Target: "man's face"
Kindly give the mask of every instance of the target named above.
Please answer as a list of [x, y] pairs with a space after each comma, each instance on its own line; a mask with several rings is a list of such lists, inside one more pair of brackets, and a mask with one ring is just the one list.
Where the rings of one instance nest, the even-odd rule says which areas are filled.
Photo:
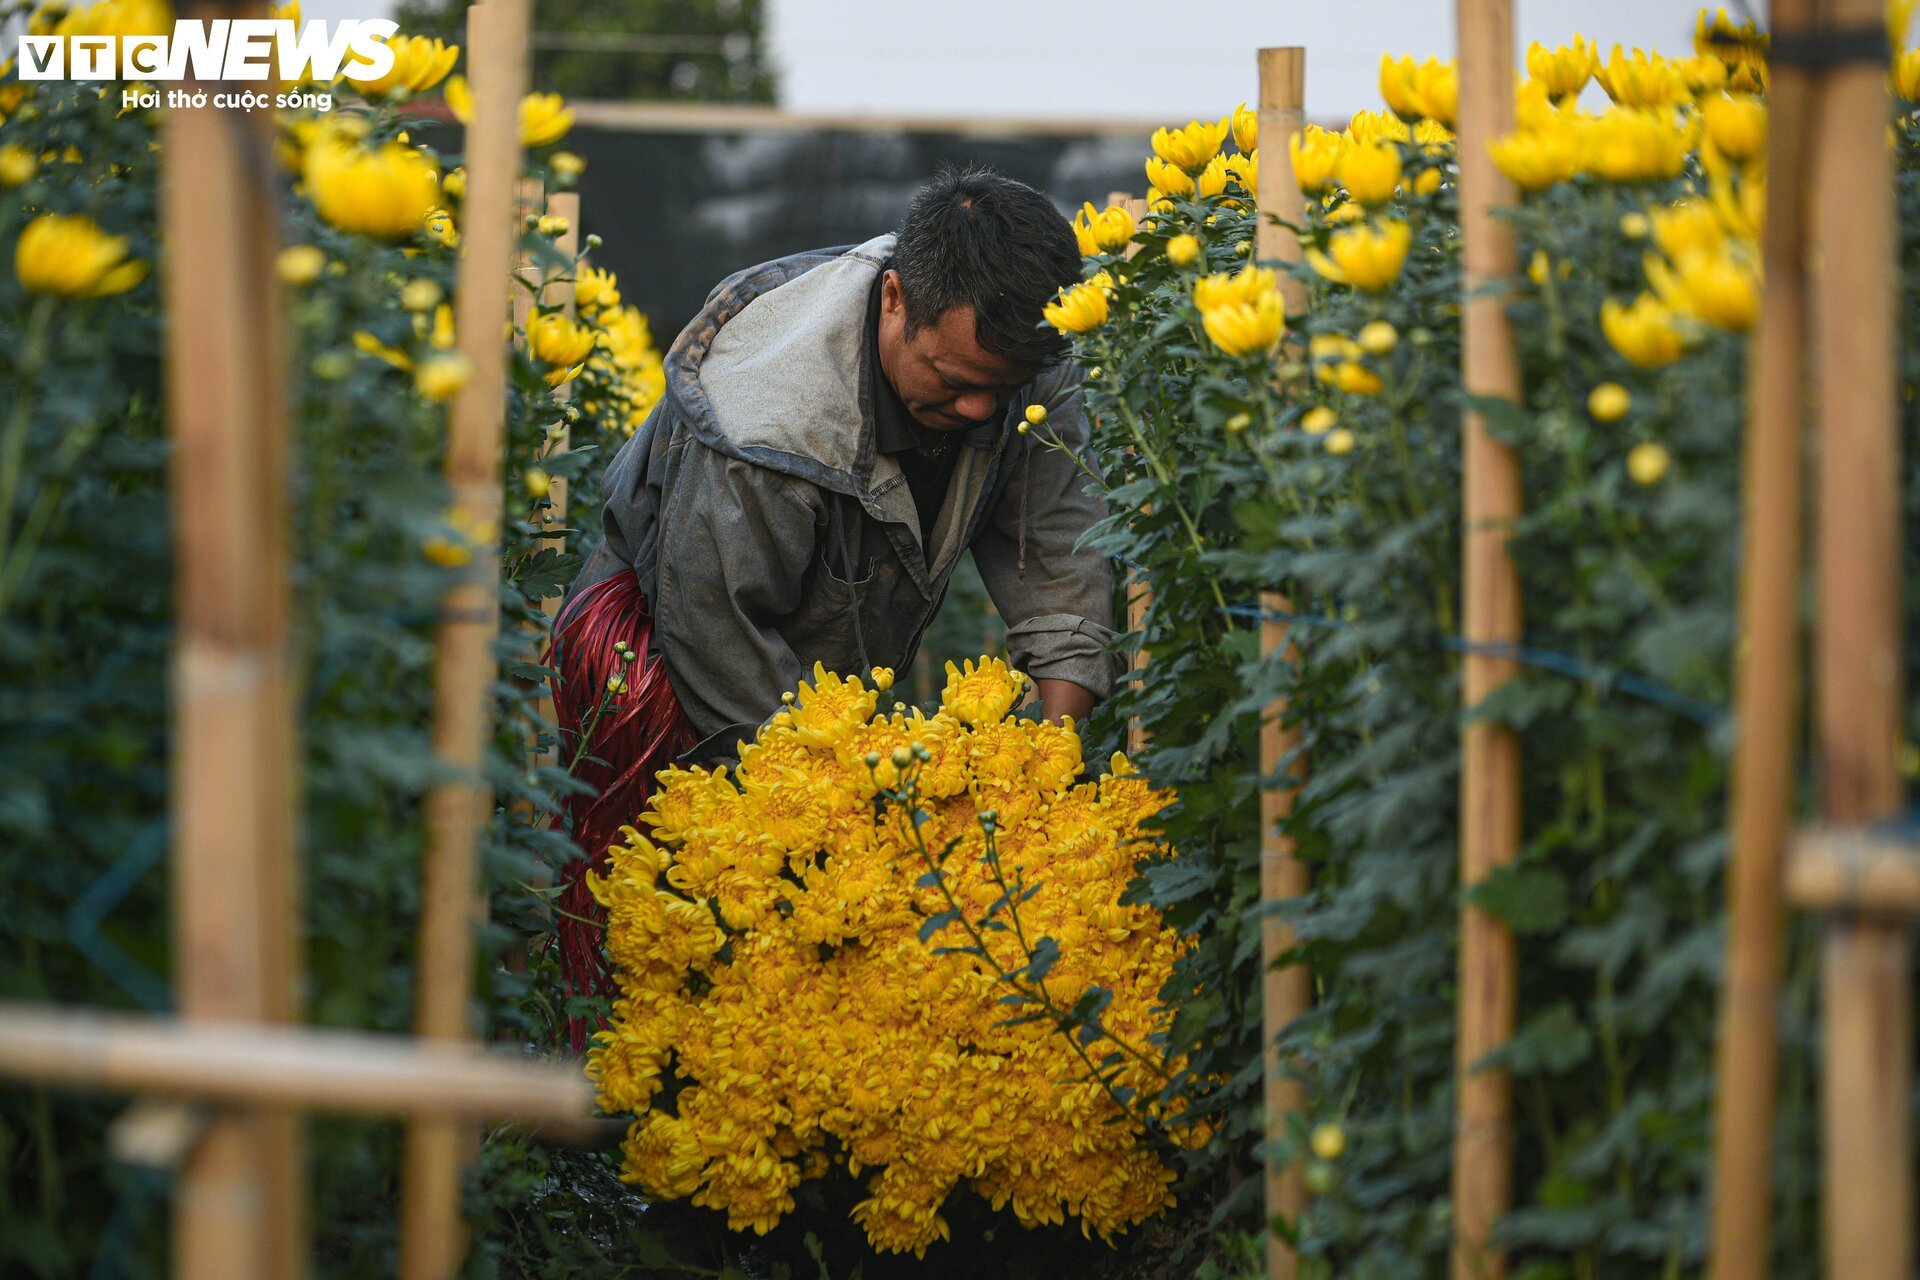
[[962, 430], [995, 418], [1034, 373], [981, 348], [975, 337], [975, 313], [970, 305], [958, 304], [908, 337], [904, 299], [898, 273], [890, 268], [883, 279], [878, 341], [882, 370], [916, 422], [933, 430]]

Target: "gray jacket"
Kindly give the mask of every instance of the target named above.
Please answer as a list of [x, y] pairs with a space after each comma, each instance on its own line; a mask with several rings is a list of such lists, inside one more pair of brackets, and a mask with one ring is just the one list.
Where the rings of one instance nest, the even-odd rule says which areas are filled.
[[728, 755], [818, 663], [843, 675], [910, 664], [963, 550], [969, 549], [1007, 629], [1011, 663], [1034, 678], [1064, 678], [1106, 698], [1114, 681], [1111, 569], [1103, 554], [1074, 545], [1107, 510], [1070, 457], [1015, 429], [1029, 403], [1047, 407], [1050, 427], [1084, 459], [1087, 436], [1077, 369], [1068, 362], [1023, 387], [1001, 420], [968, 432], [928, 548], [900, 465], [874, 448], [874, 423], [862, 362], [869, 291], [894, 245], [889, 234], [857, 247], [804, 253], [747, 269], [721, 282], [667, 354], [664, 398], [611, 462], [604, 481], [603, 540], [574, 582], [574, 592], [632, 566], [651, 608], [670, 683], [702, 741], [690, 757]]

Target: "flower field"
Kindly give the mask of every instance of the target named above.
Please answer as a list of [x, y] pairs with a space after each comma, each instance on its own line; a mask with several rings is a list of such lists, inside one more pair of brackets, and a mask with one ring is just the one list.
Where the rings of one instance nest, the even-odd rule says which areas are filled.
[[[1726, 961], [1748, 390], [1764, 303], [1772, 48], [1756, 25], [1703, 11], [1690, 50], [1529, 47], [1505, 132], [1483, 147], [1514, 195], [1496, 214], [1518, 251], [1510, 279], [1468, 281], [1460, 67], [1415, 53], [1382, 57], [1379, 108], [1285, 137], [1247, 106], [1153, 134], [1138, 201], [1075, 216], [1085, 276], [1046, 309], [1085, 369], [1086, 472], [1112, 512], [1091, 536], [1144, 604], [1123, 642], [1136, 674], [1087, 724], [1042, 722], [1021, 708], [1028, 680], [986, 655], [912, 699], [890, 671], [813, 672], [727, 768], [672, 768], [584, 890], [603, 911], [617, 997], [568, 994], [556, 943], [574, 849], [558, 819], [589, 741], [565, 759], [542, 697], [551, 608], [597, 539], [599, 476], [665, 391], [641, 283], [597, 269], [564, 203], [585, 162], [565, 149], [571, 109], [536, 86], [517, 106], [521, 166], [499, 513], [460, 502], [444, 472], [450, 416], [477, 374], [456, 322], [471, 157], [437, 148], [428, 97], [471, 126], [477, 106], [455, 45], [396, 35], [390, 74], [329, 85], [335, 108], [278, 111], [250, 176], [274, 192], [286, 359], [291, 663], [298, 741], [306, 1021], [400, 1034], [412, 1021], [431, 795], [457, 776], [430, 738], [441, 602], [499, 554], [498, 676], [487, 683], [477, 1013], [482, 1035], [537, 1055], [569, 1056], [571, 1026], [599, 1027], [581, 1065], [620, 1143], [568, 1148], [523, 1125], [490, 1126], [464, 1189], [471, 1276], [792, 1276], [1046, 1274], [1395, 1280], [1444, 1274], [1458, 1252], [1460, 1080], [1494, 1067], [1510, 1082], [1510, 1187], [1491, 1240], [1516, 1280], [1703, 1275], [1709, 1267], [1716, 1033]], [[121, 104], [121, 82], [31, 82], [0, 66], [0, 653], [0, 875], [0, 996], [42, 1003], [168, 1010], [169, 664], [175, 641], [168, 406], [163, 112]], [[120, 1159], [103, 1135], [121, 1103], [11, 1086], [0, 1092], [0, 1274], [163, 1274], [168, 1177]], [[1809, 916], [1784, 925], [1768, 1241], [1773, 1275], [1821, 1275], [1819, 936]], [[316, 1275], [392, 1272], [403, 1152], [396, 1128], [333, 1120], [310, 1129]], [[1907, 48], [1910, 2], [1886, 14], [1904, 479], [1920, 451], [1920, 49]], [[1502, 536], [1525, 612], [1512, 641], [1472, 639], [1463, 418], [1512, 453], [1525, 507]], [[1519, 835], [1514, 857], [1462, 888], [1463, 727], [1513, 743]], [[1463, 906], [1512, 937], [1514, 1026], [1485, 1059], [1461, 1062]], [[1467, 390], [1463, 313], [1492, 290], [1512, 328], [1517, 394]], [[171, 29], [164, 0], [8, 10], [34, 34], [141, 34]], [[1267, 1043], [1262, 934], [1312, 995]], [[1262, 892], [1273, 839], [1311, 875], [1304, 894]], [[1493, 659], [1513, 674], [1463, 711], [1468, 665]], [[1300, 1093], [1296, 1111], [1269, 1116], [1268, 1062]], [[1300, 1200], [1275, 1222], [1265, 1174], [1284, 1169]], [[1794, 812], [1817, 811], [1818, 768], [1794, 774]], [[1014, 428], [1064, 449], [1042, 408]], [[1915, 549], [1913, 499], [1902, 485], [1901, 548]], [[587, 724], [628, 693], [616, 673]]]

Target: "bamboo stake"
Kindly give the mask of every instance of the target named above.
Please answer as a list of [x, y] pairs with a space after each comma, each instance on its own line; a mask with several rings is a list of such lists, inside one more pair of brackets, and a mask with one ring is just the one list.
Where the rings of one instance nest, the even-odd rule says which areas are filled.
[[585, 1121], [593, 1110], [592, 1088], [573, 1061], [531, 1062], [520, 1053], [492, 1052], [453, 1043], [353, 1031], [278, 1028], [239, 1022], [163, 1018], [0, 1002], [0, 1076], [67, 1088], [375, 1116], [443, 1116], [524, 1120], [560, 1124]]
[[[179, 1007], [186, 1019], [291, 1021], [296, 1015], [299, 878], [296, 867], [293, 714], [288, 645], [289, 588], [284, 488], [286, 457], [281, 306], [273, 268], [277, 247], [269, 168], [271, 120], [209, 106], [166, 113], [160, 238], [170, 252], [163, 284], [167, 312], [168, 406], [174, 453], [172, 489], [178, 634], [172, 677], [176, 709], [172, 783], [175, 835], [172, 894], [174, 968]], [[222, 1111], [188, 1155], [177, 1188], [173, 1253], [175, 1272], [202, 1280], [307, 1274], [303, 1127], [292, 1111]]]
[[[1129, 632], [1137, 635], [1144, 630], [1153, 599], [1151, 582], [1139, 569], [1129, 569], [1126, 590], [1127, 628]], [[1123, 207], [1137, 224], [1144, 219], [1148, 211], [1146, 199], [1133, 197], [1127, 191], [1112, 191], [1107, 198], [1107, 207]], [[1127, 755], [1137, 759], [1151, 736], [1141, 717], [1135, 716], [1129, 719], [1127, 734]], [[1131, 656], [1128, 663], [1129, 681], [1137, 686], [1143, 682], [1149, 655], [1143, 644]], [[1130, 259], [1137, 251], [1138, 244], [1129, 244], [1124, 255]], [[1152, 509], [1150, 504], [1143, 507], [1143, 514], [1150, 514]]]
[[[569, 229], [558, 238], [558, 250], [571, 260], [580, 250], [580, 198], [577, 192], [555, 193], [548, 201], [549, 212], [566, 219]], [[575, 283], [573, 277], [548, 283], [543, 300], [546, 305], [561, 306], [570, 318], [577, 316]], [[551, 503], [549, 511], [556, 526], [564, 527], [567, 521], [569, 488], [566, 477], [557, 476], [552, 479], [549, 495]], [[570, 449], [570, 427], [564, 419], [551, 437], [550, 454], [564, 453]], [[543, 600], [543, 608], [550, 620], [556, 616], [563, 597], [554, 596]], [[564, 535], [544, 540], [544, 544], [563, 554], [566, 548]], [[550, 696], [542, 701], [542, 713], [550, 722], [553, 718]], [[561, 387], [561, 400], [572, 400], [572, 384]], [[581, 259], [575, 273], [587, 265]]]
[[[1710, 1273], [1718, 1280], [1763, 1280], [1769, 1270], [1772, 1212], [1772, 1138], [1777, 1086], [1777, 1012], [1781, 966], [1781, 862], [1790, 820], [1797, 675], [1797, 599], [1801, 569], [1800, 452], [1803, 444], [1805, 264], [1804, 145], [1809, 89], [1804, 68], [1785, 61], [1771, 68], [1768, 150], [1768, 200], [1762, 239], [1765, 295], [1749, 359], [1740, 615], [1735, 702], [1738, 733], [1731, 778], [1730, 924], [1716, 1048], [1715, 1133]], [[1808, 28], [1811, 0], [1773, 0], [1775, 33], [1802, 33]]]
[[[537, 291], [515, 290], [515, 326], [524, 335], [535, 297], [541, 306], [559, 306], [570, 320], [576, 316], [574, 279], [572, 273], [551, 281], [544, 280], [540, 270], [523, 261], [521, 273], [535, 283]], [[554, 239], [559, 254], [574, 259], [580, 242], [578, 193], [556, 193], [545, 201], [545, 213], [565, 219], [568, 229]], [[547, 495], [549, 507], [532, 506], [534, 517], [557, 527], [564, 527], [567, 507], [567, 479], [553, 475]], [[550, 426], [545, 457], [568, 451], [571, 430], [564, 417]], [[516, 938], [504, 954], [503, 963], [510, 972], [525, 972], [529, 964], [526, 938]], [[542, 681], [536, 690], [535, 713], [540, 723], [551, 727], [557, 720], [551, 694]], [[520, 800], [513, 807], [514, 821], [531, 826], [540, 816], [532, 801]], [[531, 869], [528, 879], [532, 888], [545, 889], [553, 883], [550, 870], [543, 862]], [[559, 762], [557, 734], [545, 749], [535, 755], [541, 765], [554, 766]], [[564, 596], [556, 595], [542, 599], [542, 610], [548, 619], [548, 635]], [[524, 179], [521, 186], [522, 208], [530, 196], [537, 202], [543, 184], [534, 179]], [[541, 546], [565, 554], [566, 535], [557, 533], [541, 539]], [[572, 399], [572, 383], [557, 388], [557, 396], [563, 403]], [[502, 1030], [503, 1038], [513, 1033]]]
[[[1305, 49], [1297, 47], [1259, 49], [1259, 150], [1266, 159], [1259, 176], [1256, 258], [1262, 261], [1298, 262], [1303, 254], [1297, 235], [1269, 219], [1277, 216], [1297, 224], [1305, 218], [1305, 200], [1288, 164], [1281, 163], [1291, 139], [1304, 128]], [[1298, 726], [1288, 724], [1285, 700], [1275, 700], [1263, 713], [1260, 737], [1261, 776], [1273, 777], [1292, 756], [1289, 782], [1264, 786], [1261, 796], [1261, 899], [1263, 906], [1303, 896], [1311, 889], [1309, 871], [1283, 827], [1292, 811], [1304, 762], [1298, 755], [1302, 737]], [[1311, 1007], [1311, 974], [1303, 964], [1278, 965], [1279, 958], [1294, 947], [1293, 931], [1279, 916], [1268, 914], [1262, 922], [1264, 1097], [1267, 1141], [1277, 1141], [1286, 1133], [1288, 1116], [1305, 1114], [1307, 1102], [1302, 1083], [1284, 1076], [1276, 1045], [1278, 1035]], [[1296, 1222], [1306, 1206], [1301, 1164], [1267, 1162], [1265, 1198], [1267, 1218]], [[1266, 1264], [1268, 1280], [1294, 1280], [1298, 1273], [1298, 1255], [1272, 1230], [1267, 1233]], [[1298, 661], [1287, 624], [1268, 616], [1261, 623], [1262, 656], [1282, 651], [1289, 666]], [[1286, 275], [1281, 286], [1287, 314], [1296, 319], [1307, 310], [1304, 282]], [[1261, 593], [1263, 614], [1290, 614], [1291, 602], [1282, 592]]]
[[[510, 272], [518, 228], [513, 219], [513, 185], [519, 173], [518, 107], [525, 85], [529, 0], [485, 0], [469, 9], [467, 50], [476, 112], [464, 142], [469, 174], [456, 305], [456, 330], [474, 374], [452, 405], [445, 471], [452, 498], [479, 522], [497, 529], [502, 512], [501, 461], [504, 444], [506, 349], [501, 335], [510, 317], [502, 279]], [[466, 1040], [474, 1035], [469, 1016], [475, 948], [473, 931], [485, 908], [478, 880], [477, 849], [492, 799], [479, 773], [491, 727], [489, 690], [495, 674], [494, 644], [498, 631], [498, 544], [478, 549], [469, 574], [444, 599], [435, 677], [435, 754], [469, 774], [467, 780], [437, 788], [428, 798], [426, 852], [414, 1027], [425, 1039]], [[400, 1274], [408, 1280], [448, 1280], [459, 1268], [465, 1245], [459, 1210], [459, 1167], [472, 1139], [469, 1129], [452, 1121], [420, 1121], [410, 1126], [404, 1167]]]
[[[1903, 805], [1897, 762], [1902, 714], [1900, 450], [1897, 427], [1895, 342], [1897, 262], [1884, 64], [1876, 59], [1845, 62], [1826, 71], [1815, 95], [1816, 143], [1811, 147], [1819, 269], [1815, 284], [1813, 328], [1820, 388], [1820, 456], [1817, 552], [1821, 602], [1816, 629], [1817, 717], [1821, 784], [1827, 820], [1839, 826], [1864, 826], [1896, 816]], [[1831, 920], [1824, 947], [1824, 1111], [1827, 1275], [1846, 1280], [1909, 1280], [1913, 1272], [1914, 1191], [1909, 1106], [1912, 1075], [1911, 956], [1905, 919], [1856, 913]], [[1823, 0], [1818, 13], [1826, 28], [1877, 33], [1882, 21], [1879, 0]]]
[[[1458, 0], [1460, 113], [1458, 145], [1463, 262], [1463, 384], [1468, 393], [1520, 401], [1523, 386], [1501, 286], [1517, 272], [1512, 228], [1492, 215], [1496, 207], [1514, 203], [1514, 189], [1490, 160], [1488, 140], [1512, 130], [1515, 51], [1512, 0]], [[1478, 1068], [1482, 1058], [1513, 1035], [1517, 1003], [1516, 950], [1510, 930], [1488, 912], [1466, 905], [1461, 911], [1453, 1184], [1454, 1280], [1497, 1280], [1506, 1270], [1505, 1253], [1490, 1242], [1491, 1229], [1510, 1202], [1511, 1160], [1510, 1082], [1504, 1070]], [[1470, 646], [1519, 644], [1522, 625], [1521, 585], [1506, 542], [1523, 505], [1518, 455], [1489, 436], [1482, 414], [1465, 414], [1463, 450], [1465, 493], [1463, 556], [1465, 638]], [[1517, 735], [1504, 726], [1473, 720], [1463, 730], [1461, 771], [1460, 879], [1469, 888], [1516, 857], [1521, 839], [1520, 749]], [[1514, 662], [1469, 649], [1463, 665], [1463, 706], [1472, 710], [1517, 673]]]

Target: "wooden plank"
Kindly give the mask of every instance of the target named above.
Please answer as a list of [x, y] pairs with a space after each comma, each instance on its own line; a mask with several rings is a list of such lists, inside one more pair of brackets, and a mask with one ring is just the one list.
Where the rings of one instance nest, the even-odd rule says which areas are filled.
[[[179, 1009], [187, 1019], [295, 1019], [300, 900], [295, 839], [294, 735], [288, 640], [289, 595], [282, 308], [275, 274], [276, 212], [256, 170], [271, 148], [271, 119], [208, 106], [166, 112], [159, 238], [170, 251], [164, 281], [169, 426], [174, 452], [170, 495], [176, 550], [177, 639], [174, 662], [172, 946]], [[174, 1261], [176, 1273], [217, 1280], [270, 1274], [298, 1279], [308, 1272], [302, 1123], [292, 1112], [222, 1112], [184, 1163], [175, 1202]]]
[[[525, 91], [529, 0], [485, 0], [469, 9], [467, 54], [476, 112], [465, 138], [468, 184], [456, 301], [456, 329], [474, 375], [452, 404], [445, 472], [452, 500], [477, 518], [497, 525], [501, 517], [506, 393], [506, 348], [501, 336], [509, 321], [508, 297], [500, 285], [510, 271], [518, 227], [513, 217], [514, 184], [521, 170], [517, 107]], [[466, 575], [443, 599], [435, 679], [434, 752], [468, 773], [469, 780], [437, 788], [427, 799], [427, 841], [416, 987], [415, 1029], [424, 1039], [469, 1040], [476, 924], [484, 913], [477, 849], [491, 808], [491, 793], [478, 774], [491, 728], [499, 564], [497, 543], [477, 551]], [[459, 1168], [473, 1141], [470, 1130], [455, 1121], [417, 1121], [409, 1130], [403, 1174], [400, 1274], [407, 1280], [448, 1280], [458, 1271], [466, 1246], [459, 1210]]]
[[454, 1042], [331, 1029], [273, 1027], [243, 1022], [117, 1014], [0, 1001], [0, 1077], [82, 1091], [120, 1092], [217, 1103], [374, 1116], [515, 1119], [559, 1125], [584, 1125], [595, 1106], [591, 1086], [574, 1060], [548, 1062]]
[[[1810, 150], [1818, 263], [1812, 322], [1820, 393], [1817, 558], [1820, 588], [1815, 660], [1819, 777], [1827, 822], [1864, 827], [1896, 816], [1903, 806], [1897, 763], [1902, 714], [1900, 447], [1897, 422], [1896, 301], [1898, 279], [1885, 66], [1876, 58], [1826, 68], [1814, 94], [1815, 141]], [[1848, 1280], [1908, 1280], [1914, 1272], [1914, 1192], [1909, 1099], [1912, 1087], [1911, 956], [1906, 922], [1855, 915], [1832, 921], [1824, 946], [1823, 1075], [1826, 1274]], [[1826, 27], [1877, 33], [1882, 21], [1880, 0], [1822, 0], [1817, 15]]]
[[[1297, 263], [1303, 255], [1298, 236], [1268, 219], [1271, 214], [1297, 224], [1304, 223], [1305, 201], [1288, 163], [1289, 141], [1304, 128], [1305, 49], [1298, 47], [1259, 49], [1259, 150], [1263, 156], [1256, 202], [1261, 215], [1256, 231], [1255, 256], [1263, 262]], [[1289, 785], [1265, 787], [1261, 794], [1261, 901], [1265, 906], [1304, 896], [1310, 889], [1310, 872], [1283, 827], [1293, 808], [1306, 763], [1299, 756], [1301, 729], [1288, 723], [1285, 700], [1276, 700], [1263, 712], [1260, 735], [1261, 775], [1272, 776], [1293, 756]], [[1271, 914], [1262, 923], [1262, 1021], [1266, 1060], [1264, 1090], [1266, 1133], [1270, 1142], [1285, 1134], [1289, 1117], [1306, 1114], [1307, 1100], [1302, 1083], [1283, 1076], [1275, 1038], [1311, 1006], [1311, 974], [1304, 964], [1277, 965], [1278, 958], [1295, 946], [1291, 927]], [[1267, 1163], [1265, 1199], [1267, 1218], [1296, 1222], [1306, 1206], [1301, 1163]], [[1269, 1280], [1294, 1280], [1300, 1269], [1297, 1255], [1276, 1233], [1267, 1233], [1265, 1270]], [[1288, 663], [1297, 661], [1287, 624], [1271, 616], [1261, 620], [1262, 655], [1283, 652]], [[1282, 293], [1290, 319], [1306, 313], [1305, 282], [1283, 275]], [[1262, 612], [1271, 615], [1291, 614], [1292, 602], [1283, 592], [1262, 592]]]
[[[1518, 274], [1512, 227], [1493, 212], [1516, 201], [1513, 187], [1492, 163], [1487, 142], [1513, 129], [1515, 49], [1512, 0], [1457, 0], [1460, 100], [1458, 145], [1463, 264], [1463, 385], [1469, 393], [1521, 402], [1522, 388], [1516, 348], [1505, 310], [1505, 284]], [[1505, 1253], [1490, 1241], [1493, 1224], [1511, 1203], [1511, 1086], [1504, 1070], [1478, 1068], [1479, 1060], [1513, 1035], [1517, 1003], [1516, 951], [1511, 932], [1492, 914], [1468, 905], [1461, 910], [1453, 1186], [1454, 1280], [1497, 1280], [1507, 1271]], [[1523, 507], [1518, 455], [1493, 439], [1481, 414], [1464, 415], [1464, 632], [1469, 646], [1518, 645], [1522, 629], [1522, 588], [1506, 542]], [[1520, 742], [1507, 727], [1473, 720], [1462, 731], [1460, 879], [1469, 888], [1517, 857], [1521, 837]], [[1469, 649], [1463, 661], [1463, 707], [1476, 707], [1517, 673], [1516, 663]]]

